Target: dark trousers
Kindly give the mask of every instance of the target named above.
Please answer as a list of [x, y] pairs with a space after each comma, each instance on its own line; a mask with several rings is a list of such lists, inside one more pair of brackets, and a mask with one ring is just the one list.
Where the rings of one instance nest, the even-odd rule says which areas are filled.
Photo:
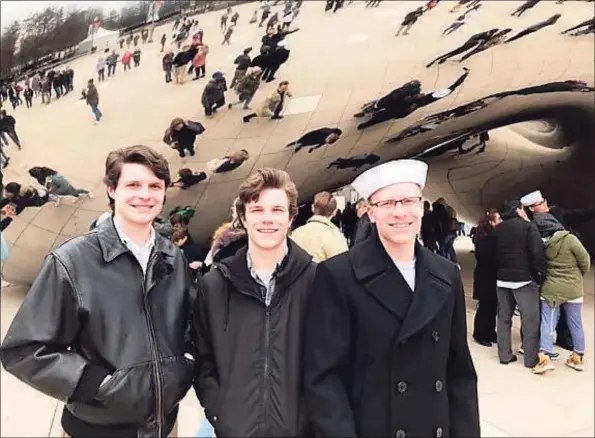
[[200, 78], [201, 76], [204, 77], [206, 72], [206, 66], [204, 65], [198, 67], [194, 67], [195, 74], [195, 78]]
[[498, 303], [495, 296], [494, 299], [482, 300], [478, 300], [478, 307], [474, 319], [473, 338], [479, 342], [497, 342], [496, 327], [496, 320], [498, 307]]
[[513, 37], [509, 39], [504, 43], [507, 43], [512, 42], [521, 38], [537, 31], [544, 27], [546, 27], [550, 25], [551, 24], [540, 24], [538, 25], [532, 26], [522, 31]]
[[116, 66], [116, 64], [112, 64], [114, 65], [108, 65], [108, 77], [109, 77], [113, 74], [115, 74]]
[[26, 104], [27, 108], [31, 108], [32, 106], [32, 99], [30, 98], [26, 98]]
[[278, 69], [279, 69], [280, 65], [274, 65], [269, 68], [266, 69], [263, 73], [261, 78], [267, 83], [272, 81], [276, 78], [274, 76]]
[[524, 352], [524, 366], [531, 369], [537, 362], [537, 355], [539, 351], [540, 327], [540, 318], [539, 287], [533, 282], [525, 286], [515, 289], [497, 287], [498, 299], [497, 336], [499, 361], [509, 362], [513, 356], [511, 344], [511, 335], [512, 319], [516, 305], [518, 305], [521, 315], [522, 341]]
[[428, 68], [430, 66], [437, 62], [441, 63], [447, 60], [447, 59], [457, 55], [466, 51], [477, 45], [477, 43], [473, 42], [468, 42], [453, 51], [452, 51], [440, 56], [427, 65]]
[[185, 157], [185, 151], [188, 150], [191, 156], [195, 156], [194, 144], [185, 145], [179, 144], [177, 144], [176, 147], [180, 157]]
[[370, 119], [358, 125], [356, 129], [361, 130], [379, 123], [381, 123], [391, 119], [392, 118], [390, 114], [387, 110], [383, 109], [373, 114]]

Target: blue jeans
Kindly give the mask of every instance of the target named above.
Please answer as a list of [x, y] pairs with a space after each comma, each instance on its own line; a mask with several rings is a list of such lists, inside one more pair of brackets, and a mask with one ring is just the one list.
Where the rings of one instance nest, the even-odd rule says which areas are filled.
[[[553, 353], [554, 336], [560, 315], [560, 307], [552, 308], [546, 300], [541, 300], [540, 304], [541, 310], [540, 337], [540, 350], [547, 353]], [[574, 346], [574, 351], [581, 354], [585, 352], [585, 339], [582, 321], [582, 303], [565, 303], [560, 306], [564, 307], [567, 323]]]
[[91, 108], [95, 116], [97, 121], [100, 121], [102, 114], [100, 110], [99, 109], [97, 104], [90, 104]]
[[443, 244], [440, 249], [440, 252], [442, 256], [450, 260], [455, 263], [458, 263], [458, 259], [454, 247], [454, 243], [456, 238], [456, 234], [448, 234], [444, 239]]
[[213, 437], [215, 433], [213, 427], [210, 423], [206, 418], [204, 418], [199, 431], [198, 432], [196, 436], [197, 438], [208, 437]]
[[165, 78], [166, 82], [171, 82], [172, 80], [172, 73], [171, 69], [169, 70], [165, 70]]

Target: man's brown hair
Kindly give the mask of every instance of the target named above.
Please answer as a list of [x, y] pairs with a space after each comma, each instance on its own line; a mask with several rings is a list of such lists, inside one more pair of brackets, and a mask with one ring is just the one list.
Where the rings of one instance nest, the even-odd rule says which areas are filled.
[[284, 190], [288, 198], [288, 207], [290, 217], [294, 217], [297, 213], [297, 189], [289, 174], [283, 170], [271, 168], [262, 168], [253, 173], [240, 185], [238, 199], [236, 205], [237, 214], [239, 218], [245, 218], [246, 208], [246, 204], [257, 201], [261, 192], [266, 189], [280, 189]]
[[187, 229], [188, 228], [184, 228], [178, 227], [174, 229], [172, 236], [172, 240], [174, 243], [189, 237], [189, 233]]
[[313, 207], [313, 213], [320, 216], [329, 217], [334, 213], [337, 208], [337, 202], [333, 195], [328, 192], [324, 191], [318, 193], [314, 196]]
[[[165, 182], [166, 189], [170, 184], [171, 179], [168, 162], [162, 155], [151, 148], [143, 145], [135, 145], [110, 152], [106, 160], [104, 182], [108, 188], [116, 189], [120, 178], [123, 164], [131, 163], [140, 164], [145, 166], [152, 170], [156, 177]], [[108, 195], [110, 206], [113, 210], [114, 204], [113, 199]]]

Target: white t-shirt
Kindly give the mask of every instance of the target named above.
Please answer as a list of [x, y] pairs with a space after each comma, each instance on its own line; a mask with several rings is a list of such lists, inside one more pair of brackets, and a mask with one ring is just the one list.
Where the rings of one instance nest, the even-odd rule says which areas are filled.
[[416, 270], [415, 265], [416, 261], [414, 260], [410, 262], [400, 262], [398, 263], [393, 261], [395, 265], [400, 272], [413, 292], [415, 289], [415, 282]]

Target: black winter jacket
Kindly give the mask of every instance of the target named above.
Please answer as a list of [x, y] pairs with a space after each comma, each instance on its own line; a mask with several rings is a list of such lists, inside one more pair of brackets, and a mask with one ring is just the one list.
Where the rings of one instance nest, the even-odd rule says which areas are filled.
[[[49, 255], [13, 321], [0, 349], [0, 359], [6, 370], [37, 390], [66, 403], [62, 418], [62, 427], [71, 436], [142, 436], [165, 437], [171, 431], [176, 419], [178, 404], [192, 384], [194, 361], [185, 356], [186, 352], [196, 354], [185, 336], [189, 333], [195, 290], [182, 253], [170, 242], [157, 234], [145, 276], [135, 257], [121, 241], [113, 224], [113, 219], [108, 219], [90, 232], [65, 243]], [[99, 385], [107, 375], [113, 376], [105, 384]]]
[[252, 278], [247, 265], [247, 246], [214, 266], [199, 282], [199, 294], [195, 308], [195, 332], [198, 351], [195, 387], [199, 399], [205, 410], [205, 414], [214, 427], [218, 437], [248, 437], [252, 436], [283, 437], [306, 436], [308, 428], [303, 401], [302, 343], [305, 324], [305, 307], [316, 267], [308, 254], [292, 241], [288, 240], [289, 252], [274, 275], [276, 285], [270, 307], [265, 305], [263, 288]]
[[547, 268], [544, 246], [536, 226], [520, 218], [520, 217], [505, 220], [490, 233], [490, 237], [494, 239], [492, 257], [496, 264], [497, 272], [497, 279], [502, 281], [515, 282], [533, 281], [538, 284], [542, 284]]

